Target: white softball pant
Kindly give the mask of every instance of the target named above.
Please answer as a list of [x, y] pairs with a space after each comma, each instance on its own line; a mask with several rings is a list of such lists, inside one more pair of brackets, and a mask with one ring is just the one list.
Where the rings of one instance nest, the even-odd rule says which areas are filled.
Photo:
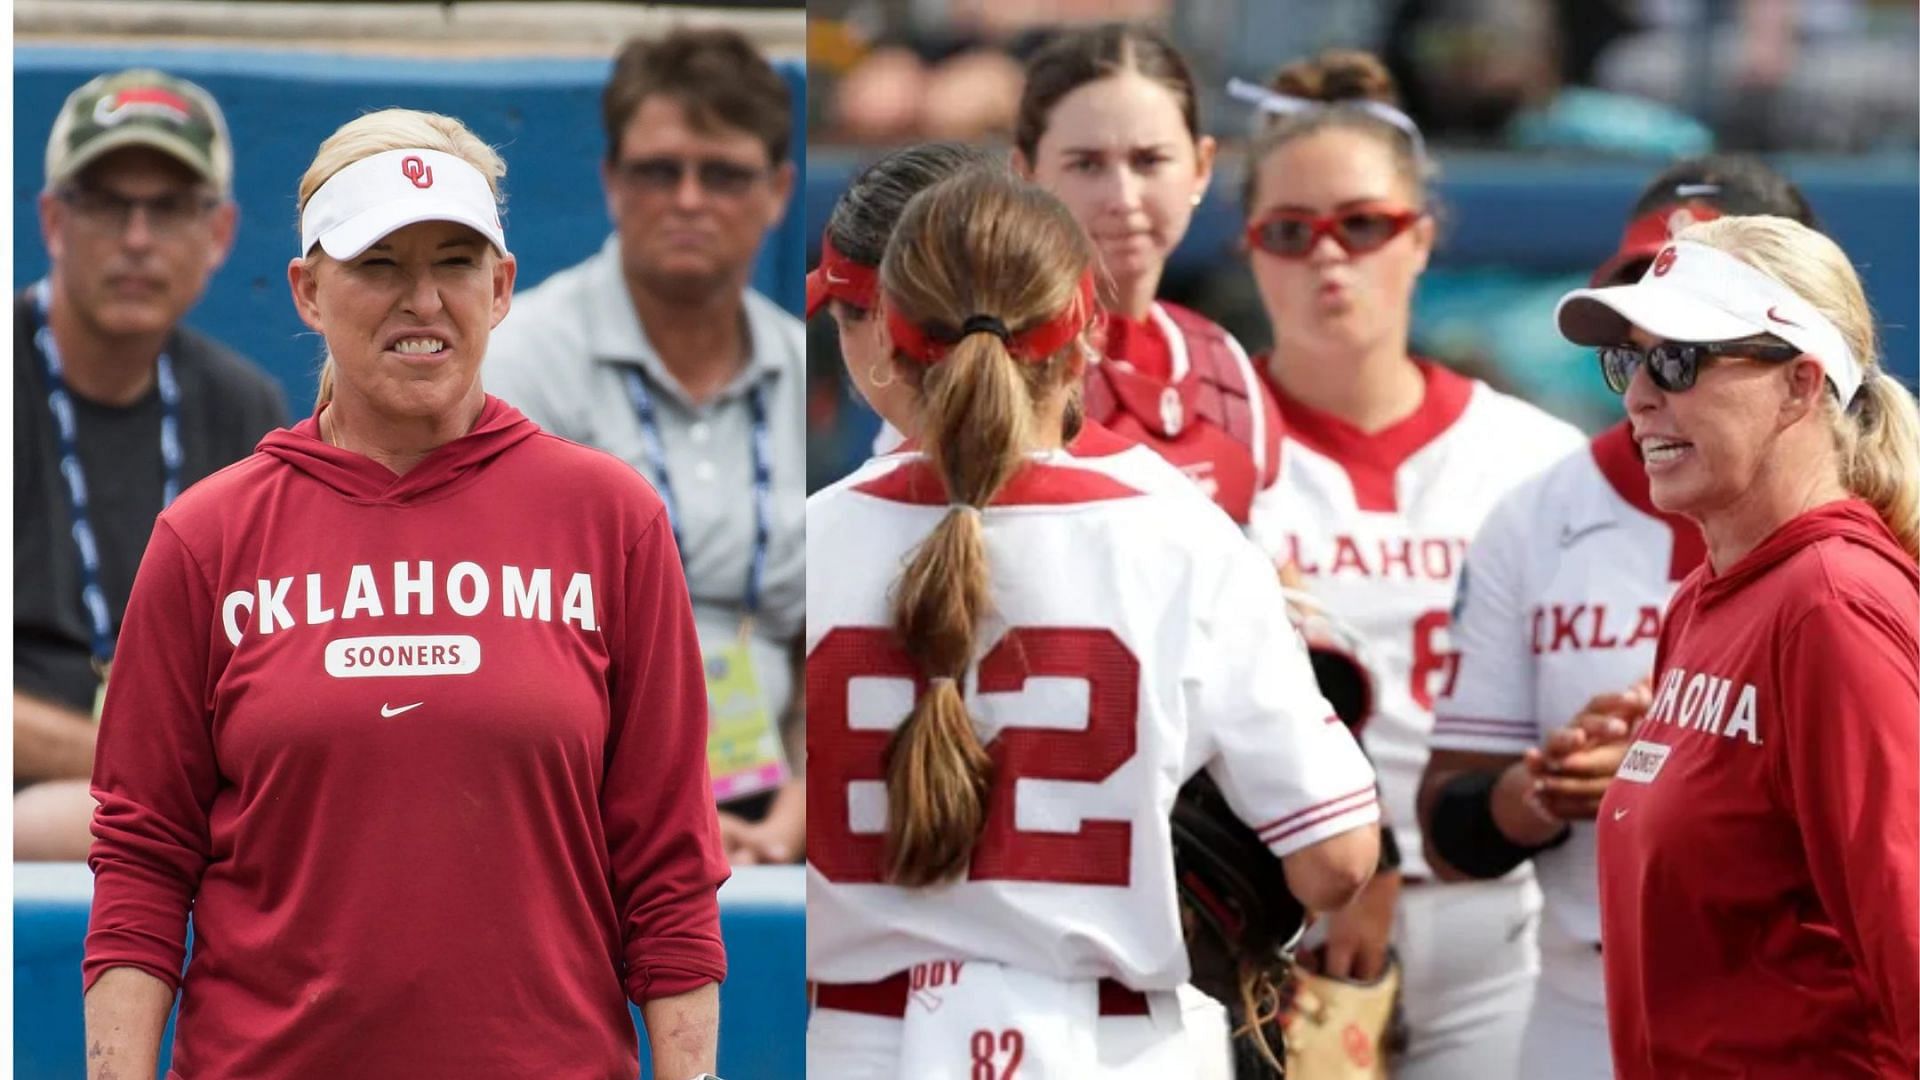
[[[1224, 1008], [1199, 991], [1183, 986], [1176, 994], [1156, 993], [1152, 1016], [1100, 1016], [1096, 1036], [1099, 1057], [1083, 1075], [1092, 1080], [1166, 1080], [1172, 1076], [1197, 1080], [1232, 1080], [1227, 1017]], [[808, 1024], [806, 1054], [807, 1076], [844, 1080], [899, 1080], [901, 1020], [835, 1009], [815, 1008]], [[1013, 1080], [1024, 1080], [1024, 1069]]]
[[1402, 1005], [1409, 1032], [1407, 1050], [1393, 1062], [1393, 1080], [1506, 1080], [1519, 1076], [1522, 1037], [1533, 1003], [1538, 966], [1536, 933], [1542, 897], [1530, 876], [1518, 879], [1486, 882], [1408, 884], [1401, 895], [1393, 939], [1404, 968]]
[[1519, 1076], [1524, 1080], [1612, 1080], [1613, 1074], [1605, 1002], [1604, 970], [1601, 955], [1592, 943], [1569, 934], [1549, 913], [1540, 927], [1540, 978], [1525, 1031]]

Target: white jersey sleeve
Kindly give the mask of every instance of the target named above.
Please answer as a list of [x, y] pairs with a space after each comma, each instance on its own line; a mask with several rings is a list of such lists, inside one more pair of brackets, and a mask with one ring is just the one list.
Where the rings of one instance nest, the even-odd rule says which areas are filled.
[[1509, 493], [1490, 514], [1469, 547], [1456, 586], [1450, 621], [1451, 642], [1459, 657], [1457, 672], [1449, 691], [1434, 704], [1435, 720], [1430, 743], [1433, 748], [1518, 755], [1537, 743], [1535, 668], [1528, 631], [1529, 588], [1524, 576], [1532, 562], [1530, 545], [1538, 539], [1533, 525], [1542, 485], [1537, 477]]
[[1276, 575], [1253, 544], [1241, 544], [1222, 562], [1213, 595], [1206, 601], [1185, 688], [1191, 714], [1199, 720], [1195, 734], [1204, 740], [1199, 759], [1218, 783], [1231, 808], [1281, 857], [1320, 841], [1380, 820], [1373, 768], [1316, 686], [1306, 647], [1290, 623]]
[[1276, 482], [1253, 492], [1246, 533], [1261, 550], [1271, 552], [1281, 549], [1284, 539], [1282, 524], [1286, 520], [1288, 493], [1276, 477]]

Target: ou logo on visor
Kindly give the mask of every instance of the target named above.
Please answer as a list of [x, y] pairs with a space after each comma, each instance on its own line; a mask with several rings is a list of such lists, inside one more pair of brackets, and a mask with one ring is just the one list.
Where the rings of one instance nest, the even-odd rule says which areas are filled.
[[1667, 247], [1660, 252], [1652, 266], [1652, 272], [1655, 277], [1664, 276], [1672, 267], [1677, 258], [1677, 250], [1672, 247]]
[[425, 164], [419, 156], [408, 156], [402, 160], [401, 165], [402, 172], [413, 185], [423, 189], [431, 187], [433, 183], [433, 173], [431, 167]]

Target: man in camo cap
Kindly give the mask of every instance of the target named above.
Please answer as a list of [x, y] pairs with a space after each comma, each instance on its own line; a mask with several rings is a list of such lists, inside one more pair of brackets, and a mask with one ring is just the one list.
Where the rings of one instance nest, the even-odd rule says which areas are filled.
[[220, 108], [203, 88], [157, 71], [137, 70], [97, 77], [67, 98], [48, 141], [39, 216], [50, 264], [45, 278], [17, 292], [15, 308], [14, 738], [16, 858], [84, 858], [93, 803], [89, 794], [96, 712], [136, 568], [158, 511], [186, 486], [250, 453], [261, 435], [287, 421], [279, 386], [235, 352], [179, 324], [231, 249], [236, 223], [231, 144]]

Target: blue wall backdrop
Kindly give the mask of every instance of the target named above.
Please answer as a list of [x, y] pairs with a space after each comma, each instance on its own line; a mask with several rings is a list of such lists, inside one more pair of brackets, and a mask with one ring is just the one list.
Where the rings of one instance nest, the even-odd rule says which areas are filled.
[[[45, 144], [57, 111], [67, 94], [98, 73], [138, 66], [156, 66], [204, 85], [223, 105], [235, 145], [235, 195], [242, 216], [235, 250], [187, 321], [256, 360], [284, 385], [296, 418], [311, 407], [323, 345], [297, 318], [289, 297], [284, 266], [298, 252], [297, 183], [321, 141], [344, 122], [374, 109], [400, 105], [458, 116], [501, 153], [508, 163], [506, 228], [524, 289], [593, 253], [610, 230], [597, 170], [605, 152], [599, 117], [599, 95], [612, 61], [581, 59], [424, 59], [227, 49], [114, 48], [35, 46], [14, 52], [14, 287], [22, 287], [45, 273], [47, 258], [39, 231], [36, 203], [44, 178]], [[796, 312], [803, 304], [804, 251], [801, 215], [794, 211], [762, 249], [755, 286]], [[794, 90], [796, 165], [804, 168], [805, 70], [796, 62], [777, 65]]]
[[[798, 1080], [805, 1075], [801, 1056], [806, 1018], [804, 983], [804, 871], [799, 867], [753, 867], [737, 870], [721, 892], [721, 920], [731, 970], [721, 993], [722, 1018], [719, 1073], [731, 1080]], [[20, 1080], [72, 1080], [85, 1075], [81, 966], [92, 888], [91, 872], [80, 863], [20, 864], [15, 870], [13, 1076]], [[652, 1080], [644, 1034], [641, 1038], [642, 1080]], [[171, 1053], [171, 1022], [161, 1054], [162, 1076]]]

